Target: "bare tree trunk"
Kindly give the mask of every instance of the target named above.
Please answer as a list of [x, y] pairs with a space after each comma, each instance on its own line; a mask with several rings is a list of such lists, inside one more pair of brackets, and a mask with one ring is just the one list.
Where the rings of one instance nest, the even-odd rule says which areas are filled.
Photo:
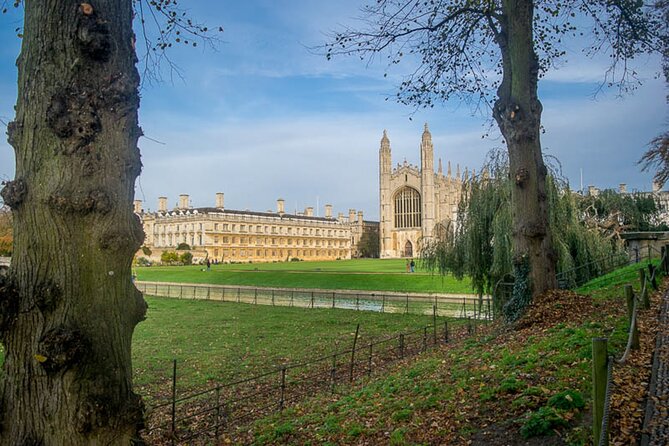
[[21, 53], [18, 60], [19, 88], [15, 119], [8, 127], [9, 141], [16, 153], [16, 179], [5, 187], [1, 194], [14, 213], [14, 251], [8, 279], [0, 284], [0, 337], [7, 352], [0, 387], [0, 445], [65, 445], [132, 444], [144, 419], [141, 399], [132, 392], [131, 339], [135, 325], [145, 317], [146, 303], [131, 281], [131, 257], [143, 240], [142, 226], [132, 211], [134, 181], [142, 168], [137, 143], [140, 132], [136, 119], [139, 102], [131, 0], [99, 0], [90, 4], [72, 0], [25, 0], [25, 25]]
[[509, 155], [510, 172], [514, 186], [512, 190], [512, 204], [514, 260], [514, 265], [528, 264], [530, 289], [533, 296], [541, 293], [556, 286], [555, 263], [549, 224], [546, 185], [547, 170], [542, 158], [540, 138], [540, 127], [542, 108], [537, 92], [539, 64], [534, 48], [532, 25], [533, 21], [534, 5], [531, 0], [503, 0], [504, 12], [498, 42], [502, 51], [504, 78], [498, 90], [498, 99], [495, 104], [493, 114], [506, 141]]

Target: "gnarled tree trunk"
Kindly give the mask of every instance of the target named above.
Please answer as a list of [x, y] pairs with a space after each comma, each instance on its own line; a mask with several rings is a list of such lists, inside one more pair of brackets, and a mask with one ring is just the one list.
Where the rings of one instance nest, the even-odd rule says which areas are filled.
[[131, 338], [135, 325], [144, 318], [146, 303], [131, 281], [131, 259], [143, 240], [142, 226], [132, 211], [134, 181], [142, 168], [137, 143], [140, 132], [136, 119], [139, 103], [131, 0], [98, 0], [89, 4], [71, 0], [25, 0], [25, 21], [23, 43], [18, 63], [19, 89], [15, 119], [8, 127], [9, 141], [16, 153], [16, 178], [3, 189], [2, 196], [14, 213], [14, 250], [9, 275], [0, 286], [0, 333], [6, 356], [0, 386], [0, 445], [62, 445], [131, 444], [143, 420], [142, 400], [132, 392], [131, 359]]
[[506, 141], [513, 184], [512, 203], [514, 262], [517, 272], [523, 271], [528, 274], [529, 291], [534, 296], [556, 286], [555, 256], [552, 248], [546, 191], [546, 180], [547, 170], [542, 158], [540, 138], [540, 123], [542, 108], [537, 92], [539, 66], [533, 40], [533, 24], [534, 2], [527, 0], [503, 0], [504, 15], [500, 21], [501, 31], [497, 38], [501, 49], [504, 76], [498, 91], [498, 98], [494, 107], [493, 114]]

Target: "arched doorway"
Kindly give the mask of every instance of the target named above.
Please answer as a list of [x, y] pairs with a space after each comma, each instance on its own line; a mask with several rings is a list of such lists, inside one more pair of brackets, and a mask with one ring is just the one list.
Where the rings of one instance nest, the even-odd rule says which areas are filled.
[[413, 257], [413, 246], [411, 242], [412, 241], [407, 241], [405, 245], [404, 252], [404, 257]]

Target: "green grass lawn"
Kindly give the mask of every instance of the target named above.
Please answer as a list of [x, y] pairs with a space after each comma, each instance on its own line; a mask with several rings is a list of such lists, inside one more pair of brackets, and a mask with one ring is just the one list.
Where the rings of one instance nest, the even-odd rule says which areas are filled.
[[[212, 381], [221, 382], [248, 377], [284, 363], [294, 362], [333, 352], [335, 348], [345, 350], [350, 348], [357, 324], [360, 324], [360, 341], [416, 330], [433, 323], [430, 316], [378, 313], [337, 309], [310, 309], [242, 304], [227, 302], [193, 301], [146, 296], [149, 307], [146, 320], [138, 325], [134, 334], [132, 352], [135, 384], [139, 393], [146, 397], [149, 404], [160, 395], [165, 395], [171, 388], [172, 359], [177, 359], [180, 394], [203, 388]], [[3, 361], [3, 353], [0, 347], [0, 366]]]
[[333, 352], [336, 347], [341, 350], [350, 349], [358, 322], [360, 326], [360, 341], [417, 329], [432, 324], [432, 318], [418, 315], [386, 314], [346, 310], [319, 309], [309, 310], [297, 308], [262, 306], [224, 302], [193, 301], [146, 297], [149, 307], [147, 320], [137, 326], [133, 340], [133, 362], [136, 384], [140, 393], [149, 397], [170, 390], [172, 359], [177, 359], [180, 393], [203, 387], [211, 380], [219, 382], [245, 378], [283, 363], [293, 362]]
[[[594, 295], [588, 301], [595, 307], [586, 316], [578, 311], [582, 304], [571, 304], [568, 317], [553, 322], [550, 317], [563, 304], [550, 302], [546, 319], [534, 326], [511, 330], [497, 330], [425, 355], [335, 398], [319, 394], [311, 400], [254, 423], [252, 434], [240, 433], [241, 440], [232, 443], [262, 445], [305, 444], [341, 445], [374, 444], [406, 445], [431, 444], [479, 444], [524, 444], [522, 436], [547, 436], [530, 444], [559, 444], [548, 439], [560, 425], [560, 444], [590, 444], [590, 420], [583, 416], [590, 404], [592, 337], [608, 336], [610, 353], [618, 357], [626, 344], [628, 327], [621, 285], [632, 281], [638, 290], [638, 265], [633, 265], [586, 284], [577, 291]], [[491, 429], [497, 441], [474, 439], [477, 433]], [[567, 409], [556, 409], [550, 404], [565, 400]], [[572, 403], [581, 399], [586, 400], [579, 410]]]
[[398, 259], [388, 260], [365, 259], [323, 262], [288, 262], [278, 263], [213, 265], [210, 271], [203, 271], [203, 266], [163, 267], [139, 267], [135, 269], [138, 280], [166, 282], [201, 283], [224, 285], [238, 285], [262, 287], [337, 289], [410, 292], [423, 293], [445, 293], [472, 294], [471, 283], [468, 279], [460, 281], [449, 275], [444, 277], [419, 270], [414, 274], [406, 273], [404, 260]]

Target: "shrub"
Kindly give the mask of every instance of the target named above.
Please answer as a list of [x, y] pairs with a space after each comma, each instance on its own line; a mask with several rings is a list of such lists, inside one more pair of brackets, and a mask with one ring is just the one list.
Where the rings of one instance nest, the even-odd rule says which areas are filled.
[[136, 259], [136, 261], [137, 265], [142, 266], [151, 266], [151, 261], [145, 257], [140, 257]]
[[559, 414], [557, 410], [551, 407], [544, 406], [529, 416], [523, 425], [520, 430], [521, 435], [526, 439], [532, 437], [545, 435], [551, 432], [555, 427], [565, 426], [569, 423]]
[[169, 263], [174, 263], [179, 261], [179, 257], [177, 253], [173, 251], [164, 251], [161, 255], [161, 262], [164, 263], [171, 264]]
[[152, 252], [150, 248], [146, 246], [142, 246], [141, 249], [144, 255], [149, 256], [151, 256]]
[[192, 248], [186, 243], [179, 243], [176, 249], [177, 250], [189, 250]]
[[185, 265], [191, 265], [192, 263], [193, 256], [192, 253], [188, 252], [185, 252], [179, 257], [180, 261]]
[[558, 409], [567, 411], [575, 409], [582, 409], [585, 405], [584, 399], [580, 393], [572, 390], [566, 390], [555, 395], [551, 397], [548, 401], [548, 406]]

